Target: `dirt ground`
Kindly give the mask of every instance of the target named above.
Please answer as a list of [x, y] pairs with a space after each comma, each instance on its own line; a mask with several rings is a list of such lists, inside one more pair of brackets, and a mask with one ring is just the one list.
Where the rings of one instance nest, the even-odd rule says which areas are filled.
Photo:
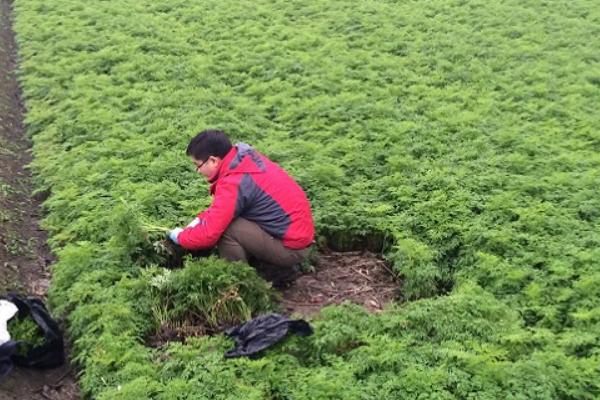
[[322, 252], [319, 257], [314, 270], [301, 276], [288, 288], [283, 291], [282, 305], [286, 313], [301, 316], [310, 316], [315, 314], [322, 308], [328, 305], [349, 302], [361, 305], [371, 312], [379, 312], [389, 303], [400, 298], [400, 285], [395, 280], [386, 262], [371, 252], [355, 252]]
[[[11, 28], [11, 0], [0, 0], [0, 295], [10, 291], [16, 291], [44, 298], [47, 292], [50, 276], [50, 266], [54, 259], [46, 244], [46, 233], [39, 228], [40, 212], [40, 204], [32, 195], [32, 186], [30, 174], [26, 167], [31, 161], [30, 144], [26, 137], [23, 122], [24, 109], [20, 100], [20, 89], [15, 78], [16, 54], [16, 46]], [[77, 399], [79, 395], [72, 368], [66, 364], [59, 368], [44, 371], [40, 370], [15, 368], [0, 386], [0, 400]]]

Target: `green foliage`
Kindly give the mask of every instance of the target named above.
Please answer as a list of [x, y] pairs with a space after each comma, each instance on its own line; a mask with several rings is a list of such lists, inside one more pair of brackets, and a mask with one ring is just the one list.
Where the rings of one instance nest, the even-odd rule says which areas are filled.
[[410, 239], [400, 239], [392, 249], [387, 258], [392, 262], [397, 273], [402, 275], [406, 281], [403, 287], [403, 293], [409, 299], [432, 296], [438, 293], [438, 287], [441, 276], [441, 272], [434, 262], [434, 255], [431, 250], [426, 244]]
[[[34, 142], [34, 169], [39, 190], [51, 190], [44, 224], [59, 257], [50, 294], [55, 312], [67, 314], [85, 394], [95, 398], [270, 398], [435, 398], [592, 399], [600, 396], [598, 366], [600, 225], [599, 64], [597, 33], [600, 11], [592, 0], [547, 3], [510, 1], [498, 3], [448, 0], [424, 3], [380, 1], [352, 4], [337, 0], [232, 2], [172, 0], [105, 2], [18, 0], [14, 3], [21, 60], [20, 78], [28, 111], [26, 123]], [[151, 286], [159, 272], [143, 272], [168, 257], [154, 246], [160, 235], [151, 226], [182, 226], [211, 201], [184, 152], [189, 137], [208, 126], [221, 128], [282, 164], [305, 188], [311, 200], [320, 241], [341, 249], [367, 246], [384, 252], [400, 276], [408, 303], [373, 317], [350, 306], [328, 308], [314, 322], [316, 333], [312, 338], [294, 338], [273, 349], [261, 360], [222, 360], [226, 340], [210, 336], [152, 351], [141, 345], [145, 334], [155, 328], [157, 315], [183, 320], [187, 306], [208, 323], [243, 317], [268, 307], [267, 288], [246, 270], [211, 259], [172, 272], [164, 287]], [[213, 305], [232, 287], [239, 291], [225, 306], [217, 313]]]
[[25, 355], [33, 348], [42, 345], [44, 342], [44, 338], [43, 333], [39, 327], [33, 319], [28, 317], [22, 319], [15, 317], [9, 321], [7, 328], [12, 340], [21, 342], [18, 348], [18, 354]]

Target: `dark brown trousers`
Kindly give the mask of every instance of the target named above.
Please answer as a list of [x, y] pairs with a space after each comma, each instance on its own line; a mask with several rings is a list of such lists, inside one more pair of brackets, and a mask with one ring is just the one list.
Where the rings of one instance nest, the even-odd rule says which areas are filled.
[[244, 261], [255, 267], [260, 275], [267, 280], [272, 281], [275, 286], [282, 285], [294, 279], [299, 275], [298, 264], [308, 257], [310, 247], [299, 250], [286, 248], [281, 241], [273, 237], [265, 231], [257, 224], [243, 218], [237, 218], [230, 223], [217, 245], [220, 257], [232, 261]]

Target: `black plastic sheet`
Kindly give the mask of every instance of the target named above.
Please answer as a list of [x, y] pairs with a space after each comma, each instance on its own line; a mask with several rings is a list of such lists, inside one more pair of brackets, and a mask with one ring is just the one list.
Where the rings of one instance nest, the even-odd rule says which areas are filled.
[[229, 358], [245, 356], [251, 356], [256, 357], [258, 353], [283, 339], [288, 332], [304, 336], [308, 336], [312, 334], [313, 330], [309, 324], [303, 320], [291, 320], [284, 316], [277, 314], [267, 314], [255, 318], [245, 323], [225, 331], [225, 335], [235, 340], [235, 347], [225, 353], [225, 357]]
[[17, 349], [17, 342], [10, 340], [0, 345], [0, 382], [9, 374], [13, 367], [12, 356], [16, 353]]

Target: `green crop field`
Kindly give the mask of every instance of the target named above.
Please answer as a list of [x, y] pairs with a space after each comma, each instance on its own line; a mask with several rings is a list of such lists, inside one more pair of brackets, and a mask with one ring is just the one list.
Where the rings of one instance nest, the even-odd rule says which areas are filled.
[[[45, 222], [58, 258], [50, 294], [54, 312], [66, 316], [83, 392], [97, 399], [591, 399], [600, 398], [600, 76], [600, 3], [590, 0], [560, 1], [294, 1], [136, 0], [108, 1], [61, 0], [15, 0], [15, 24], [21, 59], [20, 75], [27, 111], [28, 132], [33, 138], [38, 189], [50, 191]], [[285, 167], [306, 190], [311, 200], [320, 243], [339, 249], [369, 248], [383, 253], [402, 282], [403, 300], [377, 316], [351, 305], [327, 307], [311, 321], [316, 335], [286, 340], [257, 360], [222, 358], [232, 342], [217, 334], [151, 349], [144, 342], [162, 323], [181, 326], [198, 319], [213, 329], [277, 307], [270, 288], [249, 267], [209, 259], [187, 259], [184, 268], [165, 272], [149, 225], [177, 226], [188, 222], [210, 202], [206, 186], [184, 154], [189, 138], [205, 128], [219, 128], [250, 144]]]

